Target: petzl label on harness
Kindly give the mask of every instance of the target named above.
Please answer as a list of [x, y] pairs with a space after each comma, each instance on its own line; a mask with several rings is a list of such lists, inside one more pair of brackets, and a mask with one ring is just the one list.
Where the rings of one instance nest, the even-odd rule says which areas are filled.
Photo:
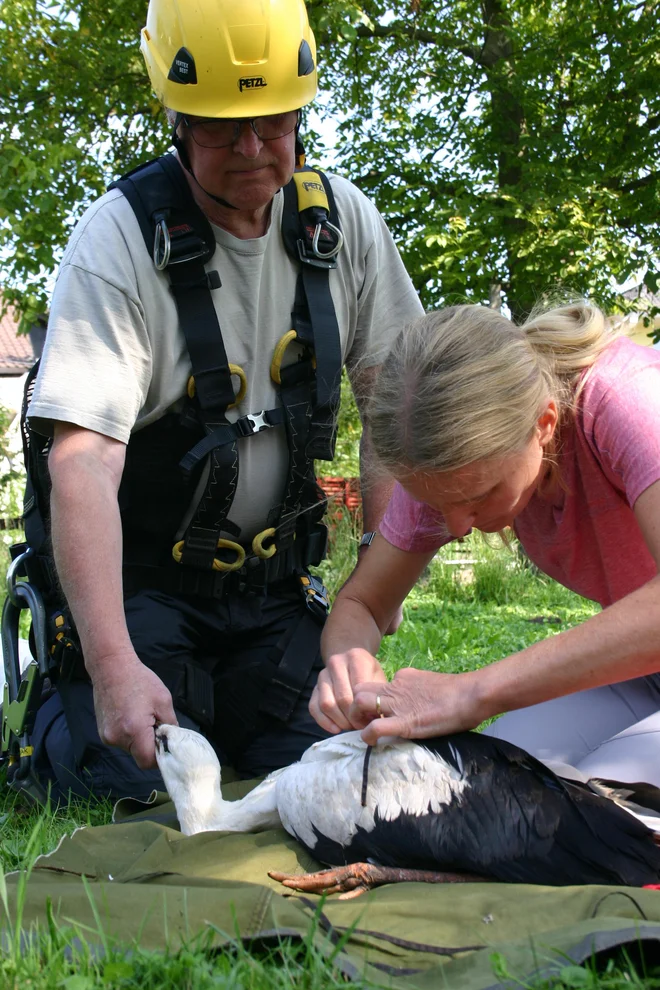
[[312, 170], [304, 170], [294, 173], [293, 178], [296, 186], [298, 199], [298, 206], [300, 213], [311, 207], [320, 207], [329, 213], [329, 207], [327, 195], [324, 187], [318, 176]]

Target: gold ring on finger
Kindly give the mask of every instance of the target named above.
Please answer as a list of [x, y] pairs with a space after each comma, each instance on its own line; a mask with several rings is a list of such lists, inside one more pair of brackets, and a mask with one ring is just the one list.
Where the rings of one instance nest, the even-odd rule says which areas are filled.
[[376, 695], [376, 712], [379, 718], [385, 718], [381, 708], [381, 700], [380, 695]]

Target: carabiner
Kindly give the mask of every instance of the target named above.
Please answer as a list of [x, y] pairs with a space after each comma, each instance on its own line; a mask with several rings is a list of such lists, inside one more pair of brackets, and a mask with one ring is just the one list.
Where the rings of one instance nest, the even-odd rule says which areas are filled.
[[[228, 562], [215, 557], [213, 560], [213, 570], [223, 572], [229, 572], [237, 570], [241, 568], [245, 561], [245, 549], [239, 544], [233, 541], [220, 538], [217, 542], [217, 549], [225, 549], [233, 551], [236, 555], [235, 559]], [[172, 556], [177, 563], [181, 563], [183, 550], [185, 541], [181, 540], [176, 543], [172, 549]]]
[[13, 604], [20, 610], [25, 607], [17, 597], [16, 593], [17, 579], [18, 576], [26, 576], [18, 573], [21, 569], [25, 561], [34, 555], [34, 549], [28, 546], [21, 554], [11, 561], [6, 574], [6, 591], [7, 595]]
[[165, 219], [160, 219], [157, 224], [155, 229], [153, 253], [153, 261], [157, 270], [164, 270], [169, 263], [171, 251], [171, 240], [169, 230]]
[[277, 549], [275, 542], [265, 548], [263, 545], [264, 541], [273, 537], [276, 531], [274, 527], [270, 527], [255, 535], [252, 542], [252, 549], [256, 556], [264, 560], [271, 558], [275, 554]]
[[[331, 259], [337, 255], [343, 246], [344, 238], [343, 234], [339, 228], [326, 219], [324, 224], [319, 223], [316, 226], [312, 240], [312, 252], [319, 258], [325, 260]], [[319, 239], [324, 225], [337, 236], [337, 243], [332, 249], [326, 252], [321, 251], [318, 246]]]
[[[247, 378], [243, 368], [235, 364], [228, 364], [230, 375], [238, 377], [239, 381], [239, 389], [235, 396], [234, 402], [228, 405], [226, 409], [232, 409], [239, 405], [246, 395], [247, 389]], [[187, 393], [189, 398], [194, 398], [196, 389], [194, 376], [190, 375], [187, 384]]]

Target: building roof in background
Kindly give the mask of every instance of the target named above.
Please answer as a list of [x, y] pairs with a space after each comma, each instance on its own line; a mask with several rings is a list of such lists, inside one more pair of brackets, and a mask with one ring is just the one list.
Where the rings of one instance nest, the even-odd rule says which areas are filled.
[[43, 345], [42, 334], [37, 335], [42, 339], [35, 339], [33, 333], [17, 335], [18, 321], [13, 307], [9, 306], [0, 319], [0, 376], [20, 376], [29, 370], [40, 355], [41, 348]]

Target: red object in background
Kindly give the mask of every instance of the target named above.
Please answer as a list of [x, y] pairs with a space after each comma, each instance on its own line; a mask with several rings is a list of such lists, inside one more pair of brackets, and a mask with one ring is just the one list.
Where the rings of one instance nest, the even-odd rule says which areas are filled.
[[360, 478], [347, 478], [335, 476], [324, 476], [317, 479], [328, 500], [328, 513], [336, 519], [342, 518], [342, 509], [345, 507], [351, 515], [357, 517], [361, 510]]

